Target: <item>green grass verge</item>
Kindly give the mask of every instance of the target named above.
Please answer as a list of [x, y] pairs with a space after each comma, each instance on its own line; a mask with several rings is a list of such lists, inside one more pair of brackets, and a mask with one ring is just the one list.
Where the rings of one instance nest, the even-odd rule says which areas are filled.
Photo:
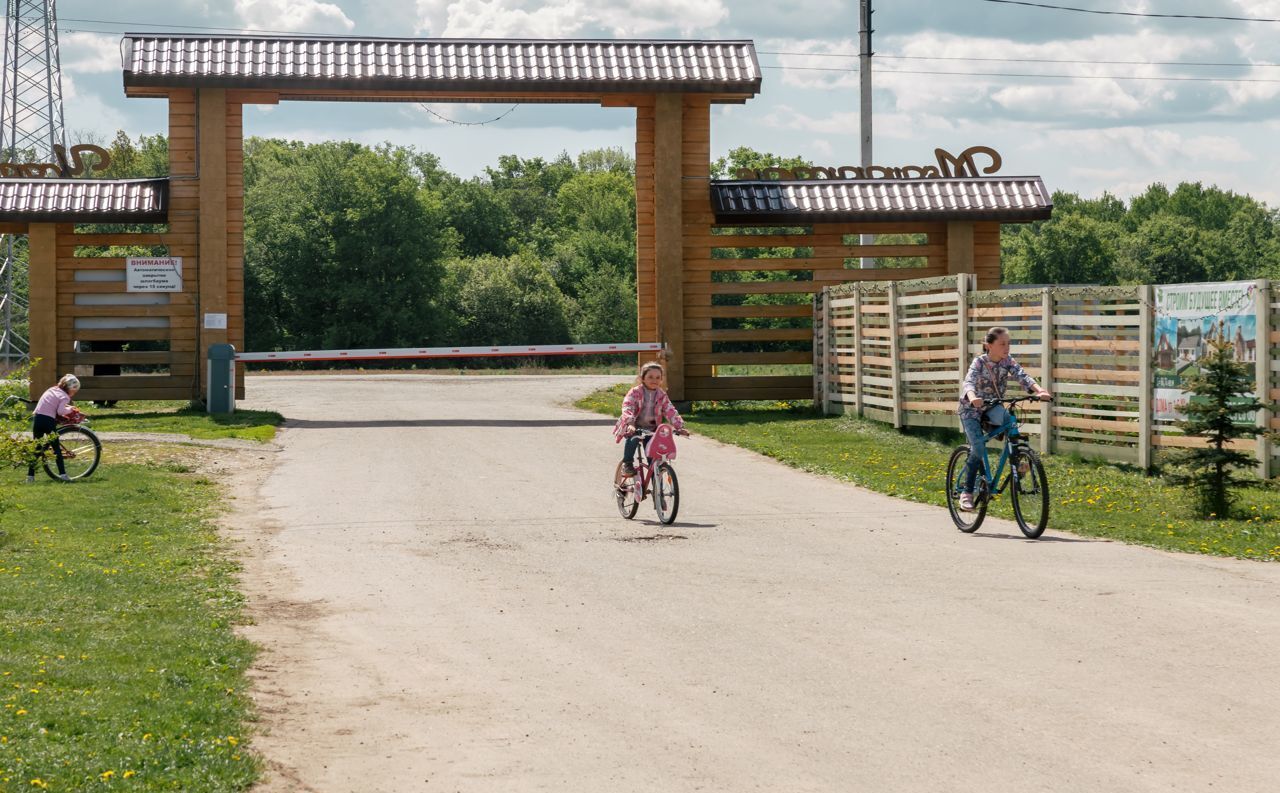
[[201, 408], [191, 406], [186, 402], [160, 401], [122, 401], [111, 407], [98, 407], [86, 402], [81, 407], [91, 418], [90, 428], [102, 432], [148, 432], [185, 434], [193, 438], [204, 439], [234, 438], [266, 442], [274, 438], [277, 426], [283, 422], [283, 417], [275, 412], [238, 409], [230, 415], [211, 415]]
[[234, 569], [210, 522], [220, 498], [212, 482], [177, 465], [111, 464], [81, 484], [56, 484], [42, 474], [35, 485], [21, 485], [22, 471], [0, 471], [0, 699], [0, 790], [83, 791], [116, 787], [137, 790], [231, 791], [245, 789], [258, 776], [259, 762], [247, 749], [244, 732], [249, 713], [244, 673], [254, 653], [250, 643], [235, 636], [232, 627], [241, 617], [242, 600], [236, 588]]
[[[697, 403], [687, 420], [692, 431], [760, 453], [797, 468], [851, 482], [871, 490], [922, 503], [945, 506], [945, 469], [951, 450], [962, 441], [958, 432], [902, 433], [878, 423], [853, 417], [820, 417], [805, 403]], [[1173, 550], [1256, 559], [1280, 560], [1280, 489], [1271, 486], [1245, 491], [1236, 517], [1218, 520], [1195, 519], [1184, 491], [1125, 467], [1054, 455], [1044, 460], [1052, 495], [1049, 528]], [[597, 391], [576, 403], [580, 407], [604, 414], [617, 414], [626, 385]], [[994, 501], [991, 515], [1013, 519], [1007, 497]], [[940, 529], [950, 525], [949, 516], [939, 515]]]

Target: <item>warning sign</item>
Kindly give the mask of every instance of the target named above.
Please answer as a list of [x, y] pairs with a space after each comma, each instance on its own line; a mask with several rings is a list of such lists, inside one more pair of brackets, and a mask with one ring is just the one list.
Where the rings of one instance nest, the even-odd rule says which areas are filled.
[[126, 262], [126, 272], [127, 292], [179, 292], [183, 290], [182, 257], [127, 257]]

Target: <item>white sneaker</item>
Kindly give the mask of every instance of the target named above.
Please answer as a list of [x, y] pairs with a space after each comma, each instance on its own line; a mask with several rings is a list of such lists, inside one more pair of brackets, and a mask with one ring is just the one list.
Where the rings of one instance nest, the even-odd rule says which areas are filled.
[[33, 484], [35, 483], [35, 479], [34, 475], [28, 475], [26, 478], [26, 484]]
[[70, 477], [67, 474], [63, 473], [57, 475], [57, 479], [64, 482], [68, 482], [72, 481]]
[[972, 493], [961, 493], [959, 501], [959, 508], [963, 511], [974, 511], [974, 503]]

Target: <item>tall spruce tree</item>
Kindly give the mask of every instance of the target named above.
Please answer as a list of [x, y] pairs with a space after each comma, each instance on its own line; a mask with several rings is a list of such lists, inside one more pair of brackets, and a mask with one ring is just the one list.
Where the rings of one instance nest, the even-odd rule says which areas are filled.
[[1232, 448], [1231, 443], [1234, 439], [1255, 437], [1266, 432], [1263, 428], [1238, 421], [1240, 414], [1251, 414], [1268, 406], [1250, 394], [1253, 388], [1252, 365], [1238, 360], [1234, 346], [1224, 338], [1223, 324], [1220, 320], [1216, 336], [1209, 344], [1209, 353], [1199, 360], [1200, 372], [1183, 383], [1193, 397], [1180, 410], [1187, 417], [1177, 423], [1187, 436], [1207, 439], [1207, 446], [1177, 452], [1170, 460], [1179, 467], [1168, 478], [1175, 484], [1187, 486], [1192, 493], [1197, 511], [1202, 517], [1226, 518], [1236, 497], [1235, 489], [1261, 483], [1256, 477], [1239, 475], [1238, 471], [1254, 466], [1253, 455]]

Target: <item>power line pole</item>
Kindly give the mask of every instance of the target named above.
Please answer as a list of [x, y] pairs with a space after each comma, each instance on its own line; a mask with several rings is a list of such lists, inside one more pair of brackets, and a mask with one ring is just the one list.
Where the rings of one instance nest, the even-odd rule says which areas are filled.
[[[864, 171], [872, 165], [872, 29], [871, 25], [872, 11], [871, 0], [860, 0], [860, 43], [859, 62], [860, 86], [861, 164]], [[860, 264], [861, 269], [871, 269], [877, 266], [876, 259], [868, 257], [861, 257]], [[859, 238], [862, 245], [874, 244], [874, 235], [864, 234]]]
[[[0, 96], [0, 158], [11, 163], [29, 158], [31, 162], [54, 162], [54, 145], [65, 146], [65, 137], [55, 0], [7, 0], [3, 72], [3, 92]], [[15, 271], [21, 264], [14, 255], [15, 235], [5, 234], [0, 241], [3, 262], [0, 266], [0, 286], [3, 290], [3, 335], [0, 339], [0, 364], [7, 370], [27, 357], [28, 341], [16, 330], [27, 317], [27, 303], [15, 290]]]

